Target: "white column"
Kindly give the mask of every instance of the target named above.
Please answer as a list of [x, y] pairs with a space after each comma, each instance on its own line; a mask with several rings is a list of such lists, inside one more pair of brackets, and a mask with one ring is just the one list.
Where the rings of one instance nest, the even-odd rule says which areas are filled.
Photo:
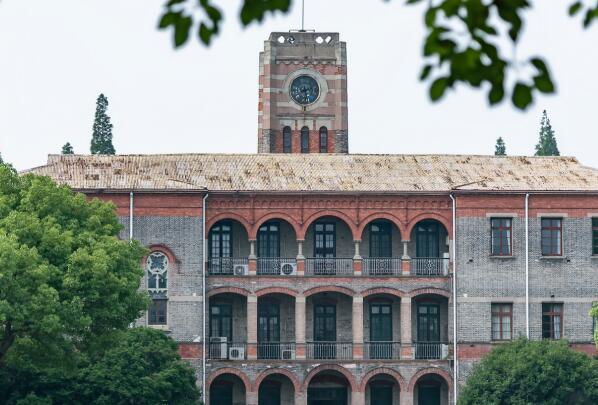
[[298, 251], [297, 258], [298, 260], [302, 259], [306, 259], [305, 258], [303, 254], [303, 245], [304, 241], [303, 240], [299, 240], [297, 241], [298, 245]]
[[363, 258], [360, 255], [360, 240], [356, 240], [354, 241], [355, 247], [355, 253], [353, 259], [355, 260], [359, 260]]
[[255, 252], [255, 240], [249, 240], [250, 250], [249, 259], [255, 259], [257, 258]]

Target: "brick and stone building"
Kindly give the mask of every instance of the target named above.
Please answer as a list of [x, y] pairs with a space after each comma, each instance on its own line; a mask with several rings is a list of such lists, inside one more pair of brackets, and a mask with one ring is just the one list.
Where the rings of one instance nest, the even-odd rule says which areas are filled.
[[452, 404], [473, 365], [496, 344], [518, 337], [568, 339], [574, 348], [593, 354], [591, 304], [598, 299], [598, 172], [568, 157], [509, 157], [441, 155], [348, 155], [346, 50], [337, 33], [290, 32], [270, 35], [260, 59], [258, 154], [201, 154], [101, 156], [51, 155], [46, 166], [33, 169], [90, 196], [113, 202], [124, 226], [121, 237], [138, 239], [152, 251], [142, 265], [148, 269], [142, 286], [154, 297], [149, 313], [137, 323], [162, 329], [178, 342], [181, 355], [194, 365], [208, 404], [383, 405]]

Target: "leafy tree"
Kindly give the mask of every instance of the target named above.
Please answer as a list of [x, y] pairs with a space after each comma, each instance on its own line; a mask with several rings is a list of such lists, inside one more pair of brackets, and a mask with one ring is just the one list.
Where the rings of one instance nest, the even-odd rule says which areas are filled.
[[506, 154], [506, 146], [502, 137], [498, 137], [496, 141], [495, 150], [494, 154], [497, 156], [505, 156]]
[[[507, 43], [517, 44], [524, 24], [524, 13], [532, 6], [529, 0], [496, 1], [486, 2], [479, 0], [434, 0], [427, 2], [420, 0], [406, 0], [406, 4], [411, 5], [425, 3], [424, 22], [427, 32], [423, 42], [423, 55], [425, 60], [420, 79], [430, 82], [429, 95], [433, 101], [440, 100], [446, 92], [461, 83], [477, 88], [488, 88], [487, 98], [491, 105], [501, 102], [508, 92], [514, 106], [523, 110], [530, 106], [536, 93], [555, 93], [555, 86], [547, 64], [542, 57], [533, 56], [524, 61], [517, 60], [509, 45], [504, 53], [494, 44]], [[179, 47], [187, 42], [192, 32], [197, 32], [200, 41], [208, 46], [215, 35], [219, 33], [224, 16], [214, 0], [166, 0], [159, 24], [160, 29], [172, 29], [174, 46]], [[277, 12], [287, 13], [290, 9], [292, 0], [242, 0], [239, 17], [242, 25], [247, 26], [254, 22], [261, 22], [267, 15]], [[570, 5], [568, 12], [570, 16], [583, 15], [583, 26], [587, 29], [598, 15], [598, 0], [576, 1]], [[513, 75], [515, 79], [511, 89], [505, 89], [507, 74]], [[526, 76], [522, 74], [521, 65], [527, 65], [533, 73]]]
[[473, 370], [460, 394], [458, 405], [476, 405], [480, 404], [491, 405], [560, 405], [564, 404], [589, 405], [598, 403], [598, 363], [585, 354], [576, 352], [570, 349], [566, 341], [530, 341], [521, 338], [517, 341], [495, 347]]
[[4, 162], [0, 153], [0, 164], [4, 164]]
[[64, 145], [63, 145], [61, 153], [64, 154], [74, 154], [74, 150], [70, 142], [68, 142]]
[[50, 178], [32, 175], [19, 176], [12, 167], [0, 164], [0, 284], [0, 369], [15, 364], [39, 367], [58, 362], [66, 367], [75, 354], [92, 346], [99, 346], [115, 331], [125, 328], [138, 317], [147, 305], [147, 296], [137, 290], [143, 273], [139, 265], [145, 250], [138, 242], [129, 243], [118, 239], [118, 234], [122, 227], [118, 221], [112, 204], [95, 200], [88, 202], [83, 194], [75, 194], [66, 186], [58, 186]]
[[115, 150], [112, 141], [112, 128], [113, 126], [110, 122], [110, 118], [107, 114], [108, 100], [102, 93], [97, 97], [95, 118], [93, 126], [93, 133], [91, 143], [91, 149], [90, 147], [91, 154], [98, 154], [115, 155]]
[[544, 110], [541, 120], [539, 138], [539, 142], [535, 147], [536, 151], [535, 156], [559, 156], [560, 154], [558, 149], [554, 130], [553, 130], [549, 119], [547, 116], [546, 110]]

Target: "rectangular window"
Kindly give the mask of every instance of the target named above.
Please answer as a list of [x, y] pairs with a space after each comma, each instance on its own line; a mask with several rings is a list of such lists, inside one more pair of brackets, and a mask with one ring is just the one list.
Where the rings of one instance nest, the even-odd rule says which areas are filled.
[[562, 256], [562, 218], [541, 218], [541, 251], [544, 256]]
[[508, 256], [512, 255], [512, 218], [491, 218], [491, 254], [498, 256]]
[[492, 340], [512, 340], [512, 304], [508, 303], [498, 303], [496, 304], [492, 304], [491, 309], [491, 328]]
[[228, 341], [232, 341], [232, 304], [215, 304], [210, 306], [210, 337], [227, 337]]
[[598, 255], [598, 218], [592, 218], [592, 254], [594, 255]]
[[375, 222], [370, 225], [370, 257], [392, 257], [392, 250], [391, 231], [392, 233], [391, 223], [379, 221], [381, 222]]
[[562, 339], [563, 314], [563, 303], [542, 303], [542, 339]]
[[148, 312], [148, 325], [167, 325], [167, 299], [153, 299], [150, 304]]

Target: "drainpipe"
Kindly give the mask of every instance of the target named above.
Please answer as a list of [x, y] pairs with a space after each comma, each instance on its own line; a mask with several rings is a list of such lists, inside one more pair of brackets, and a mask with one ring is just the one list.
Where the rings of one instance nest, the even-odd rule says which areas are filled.
[[206, 264], [205, 256], [206, 254], [206, 201], [208, 197], [207, 191], [202, 200], [202, 402], [206, 404]]
[[133, 239], [133, 216], [134, 198], [134, 194], [131, 190], [129, 197], [130, 197], [129, 206], [129, 240], [132, 241]]
[[529, 198], [530, 194], [526, 192], [525, 199], [525, 286], [526, 318], [526, 336], [529, 341], [530, 338], [530, 325], [529, 302]]
[[453, 383], [453, 394], [454, 404], [457, 405], [458, 373], [458, 364], [457, 341], [457, 285], [456, 281], [457, 265], [456, 235], [456, 200], [451, 192], [449, 195], [452, 201], [452, 242], [453, 264], [452, 284], [453, 294], [453, 354], [454, 358]]

